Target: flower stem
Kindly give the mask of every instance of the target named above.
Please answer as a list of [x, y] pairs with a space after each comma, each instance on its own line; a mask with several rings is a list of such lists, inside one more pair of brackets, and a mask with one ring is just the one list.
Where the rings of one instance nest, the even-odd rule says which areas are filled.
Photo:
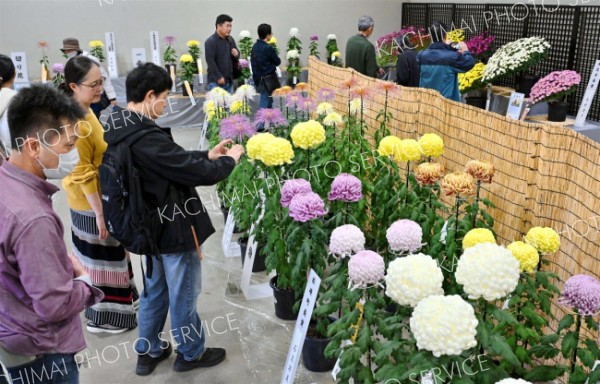
[[577, 354], [579, 342], [579, 338], [581, 326], [581, 315], [579, 314], [577, 309], [575, 309], [576, 315], [576, 328], [575, 333], [577, 342], [573, 350], [573, 352], [571, 362], [571, 369], [569, 377], [570, 378], [573, 373], [574, 373], [576, 365]]
[[481, 185], [481, 181], [479, 180], [477, 180], [477, 184], [476, 197], [474, 204], [475, 208], [476, 208], [474, 213], [472, 227], [475, 228], [476, 228], [476, 221], [479, 210], [480, 192]]

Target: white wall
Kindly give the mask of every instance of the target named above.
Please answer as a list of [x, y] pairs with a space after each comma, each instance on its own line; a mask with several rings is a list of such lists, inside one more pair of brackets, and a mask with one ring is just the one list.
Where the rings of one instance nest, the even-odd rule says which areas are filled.
[[83, 49], [88, 50], [87, 45], [90, 40], [104, 40], [105, 32], [115, 32], [119, 73], [123, 75], [132, 68], [131, 48], [145, 47], [150, 61], [149, 31], [158, 30], [161, 38], [161, 56], [164, 49], [164, 36], [171, 35], [176, 37], [175, 47], [178, 54], [184, 53], [186, 40], [196, 39], [202, 42], [213, 32], [215, 19], [218, 14], [225, 13], [233, 16], [233, 35], [237, 41], [239, 32], [247, 28], [256, 39], [256, 29], [259, 24], [265, 22], [272, 25], [284, 61], [289, 28], [299, 27], [304, 50], [302, 64], [306, 64], [310, 34], [318, 34], [320, 49], [324, 51], [327, 34], [334, 33], [338, 38], [338, 44], [343, 54], [346, 40], [357, 31], [357, 20], [363, 14], [370, 14], [375, 19], [375, 32], [370, 41], [375, 42], [378, 36], [399, 29], [401, 21], [401, 2], [397, 0], [164, 0], [0, 0], [0, 53], [8, 54], [12, 51], [26, 51], [30, 79], [40, 77], [39, 61], [42, 55], [36, 44], [41, 40], [49, 42], [49, 63], [65, 62], [59, 49], [64, 37], [77, 37]]

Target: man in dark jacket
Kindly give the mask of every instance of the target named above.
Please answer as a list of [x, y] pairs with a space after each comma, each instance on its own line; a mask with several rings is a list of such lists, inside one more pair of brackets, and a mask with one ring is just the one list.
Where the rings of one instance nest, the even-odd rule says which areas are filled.
[[420, 71], [417, 59], [417, 54], [415, 45], [410, 41], [410, 35], [406, 34], [398, 42], [399, 52], [396, 67], [396, 83], [403, 86], [412, 87], [419, 87], [420, 75]]
[[460, 101], [460, 95], [458, 83], [458, 73], [463, 73], [468, 71], [474, 67], [475, 63], [475, 59], [464, 42], [459, 43], [456, 47], [451, 46], [446, 40], [446, 35], [447, 27], [442, 23], [436, 20], [430, 28], [430, 34], [433, 42], [428, 48], [417, 55], [417, 59], [420, 65], [420, 87], [434, 89], [438, 91], [445, 97], [452, 100]]
[[[229, 149], [225, 147], [231, 141], [223, 141], [209, 152], [186, 150], [174, 142], [169, 129], [160, 128], [153, 120], [162, 114], [172, 82], [170, 77], [164, 69], [151, 63], [147, 63], [133, 70], [126, 78], [127, 109], [115, 107], [105, 127], [105, 139], [109, 147], [118, 144], [132, 134], [144, 129], [147, 133], [130, 146], [133, 161], [141, 178], [143, 200], [152, 209], [156, 209], [160, 219], [160, 231], [157, 235], [157, 244], [160, 255], [152, 257], [152, 274], [146, 280], [145, 291], [140, 300], [139, 315], [139, 337], [135, 347], [139, 355], [136, 370], [137, 375], [148, 375], [155, 369], [156, 365], [171, 354], [172, 348], [167, 339], [177, 346], [178, 354], [174, 367], [175, 371], [182, 372], [196, 368], [217, 365], [225, 359], [225, 350], [220, 348], [205, 348], [203, 328], [195, 306], [201, 287], [201, 266], [194, 238], [196, 234], [200, 245], [215, 231], [194, 187], [202, 185], [212, 185], [228, 177], [243, 153], [243, 147], [236, 145]], [[162, 331], [170, 307], [171, 313], [171, 330], [167, 332]]]
[[358, 27], [359, 33], [349, 38], [346, 45], [346, 56], [345, 54], [346, 67], [354, 69], [361, 74], [375, 78], [378, 75], [382, 75], [386, 72], [377, 65], [376, 58], [375, 47], [368, 39], [374, 31], [374, 22], [372, 17], [368, 16], [360, 16], [358, 23]]
[[272, 90], [269, 91], [261, 80], [263, 76], [273, 75], [276, 76], [276, 66], [281, 65], [281, 60], [272, 46], [267, 43], [272, 38], [272, 27], [268, 24], [260, 24], [257, 31], [259, 38], [252, 47], [251, 56], [251, 62], [253, 73], [253, 79], [260, 93], [260, 108], [272, 108]]
[[222, 14], [217, 17], [216, 22], [216, 32], [205, 41], [205, 57], [207, 64], [207, 89], [210, 90], [218, 86], [226, 90], [231, 94], [233, 91], [233, 66], [238, 65], [239, 53], [234, 39], [230, 36], [232, 28], [232, 23], [233, 19], [228, 15]]

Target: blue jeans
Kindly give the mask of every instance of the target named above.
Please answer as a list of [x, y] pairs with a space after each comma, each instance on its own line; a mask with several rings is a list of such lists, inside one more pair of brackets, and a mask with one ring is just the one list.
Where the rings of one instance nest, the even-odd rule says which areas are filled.
[[[153, 357], [159, 357], [167, 347], [165, 341], [169, 341], [188, 361], [194, 360], [205, 351], [205, 337], [200, 318], [196, 310], [196, 303], [201, 290], [201, 265], [197, 252], [193, 250], [174, 254], [164, 254], [153, 257], [153, 267], [152, 276], [146, 279], [146, 285], [144, 293], [140, 297], [138, 320], [139, 338], [135, 346], [136, 351], [139, 355], [148, 353]], [[163, 330], [169, 309], [171, 317], [171, 330]]]
[[[79, 384], [79, 370], [73, 354], [46, 354], [41, 356], [33, 362], [17, 367], [7, 368], [12, 380], [12, 384]], [[0, 382], [3, 382], [4, 377], [0, 377]]]
[[231, 82], [220, 85], [218, 83], [214, 82], [210, 82], [209, 84], [208, 82], [207, 89], [209, 91], [213, 89], [213, 88], [220, 87], [226, 90], [227, 92], [232, 93], [233, 93], [233, 83]]
[[259, 108], [272, 108], [273, 104], [273, 100], [270, 93], [266, 90], [262, 90], [261, 92], [260, 90], [260, 101]]

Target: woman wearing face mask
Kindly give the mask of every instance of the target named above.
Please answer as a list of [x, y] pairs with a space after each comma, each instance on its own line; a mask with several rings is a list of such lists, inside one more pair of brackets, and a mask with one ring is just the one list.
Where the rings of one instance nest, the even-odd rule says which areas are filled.
[[8, 152], [11, 145], [9, 129], [7, 119], [7, 110], [11, 99], [18, 93], [12, 89], [16, 73], [14, 65], [10, 57], [0, 54], [0, 165], [4, 159], [8, 158]]
[[86, 309], [85, 315], [88, 320], [87, 329], [93, 333], [119, 333], [137, 327], [136, 312], [132, 303], [139, 297], [133, 279], [133, 273], [127, 252], [116, 240], [109, 236], [103, 216], [98, 169], [107, 146], [103, 138], [104, 131], [99, 121], [91, 110], [90, 105], [98, 101], [103, 91], [104, 80], [98, 65], [88, 57], [76, 56], [68, 61], [64, 69], [65, 81], [62, 85], [62, 89], [87, 111], [86, 118], [78, 123], [79, 138], [77, 145], [80, 161], [71, 174], [63, 179], [63, 187], [67, 193], [67, 198], [71, 213], [73, 250], [91, 276], [92, 282], [104, 292], [106, 298], [100, 303]]

